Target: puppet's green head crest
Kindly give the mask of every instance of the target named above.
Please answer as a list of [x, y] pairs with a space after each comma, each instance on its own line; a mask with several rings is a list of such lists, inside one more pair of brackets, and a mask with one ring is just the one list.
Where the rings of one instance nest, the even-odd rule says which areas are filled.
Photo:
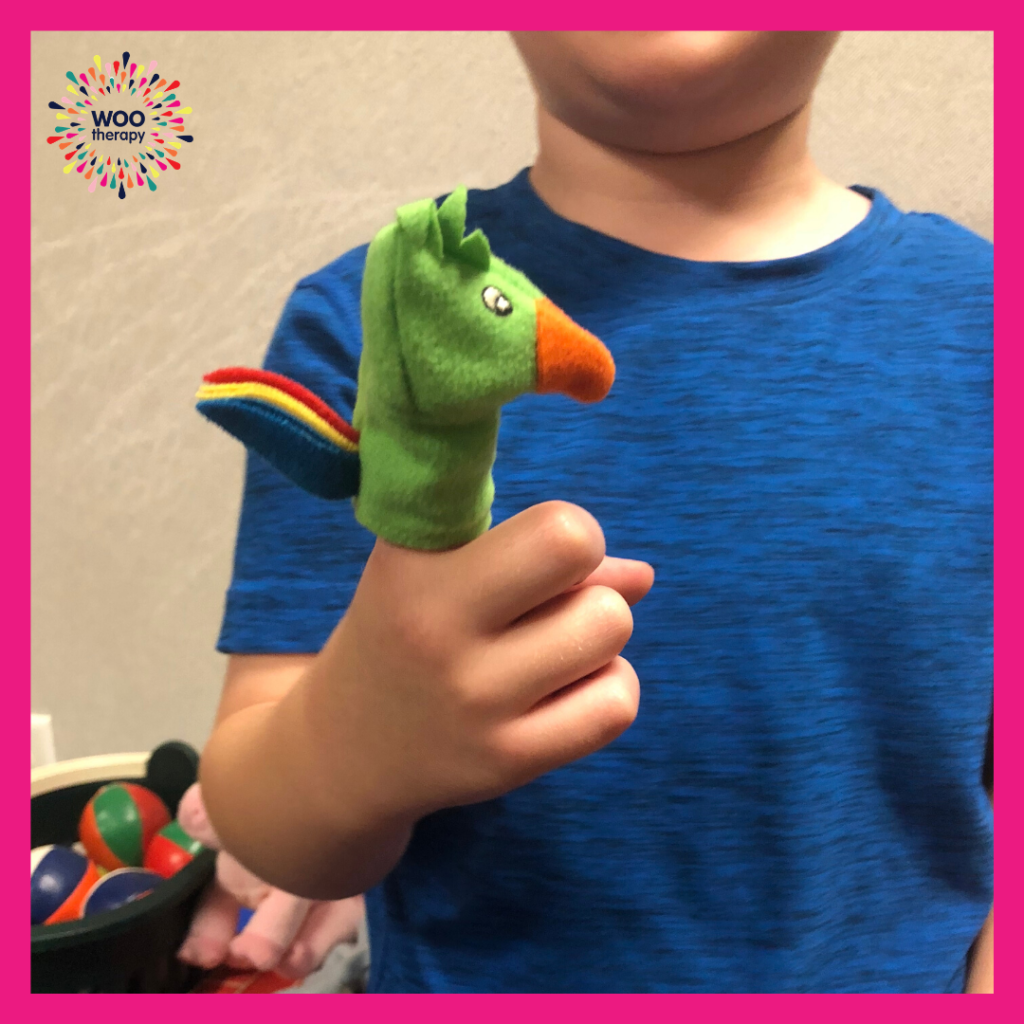
[[439, 260], [446, 260], [463, 264], [466, 268], [478, 271], [487, 271], [491, 263], [491, 251], [486, 237], [479, 228], [465, 237], [467, 191], [464, 186], [459, 186], [445, 200], [439, 209], [432, 200], [425, 200], [406, 205], [397, 211], [397, 222], [401, 230], [411, 238], [416, 239]]
[[[439, 207], [429, 198], [399, 208], [395, 222], [380, 233], [369, 250], [363, 296], [364, 313], [380, 302], [381, 286], [389, 293], [395, 347], [401, 358], [402, 386], [387, 389], [394, 412], [438, 424], [465, 424], [491, 415], [516, 396], [535, 389], [538, 374], [537, 353], [538, 301], [544, 300], [541, 291], [522, 274], [492, 254], [486, 236], [478, 229], [465, 234], [467, 192], [461, 187], [452, 192]], [[387, 326], [377, 319], [364, 317], [364, 334], [368, 337]]]

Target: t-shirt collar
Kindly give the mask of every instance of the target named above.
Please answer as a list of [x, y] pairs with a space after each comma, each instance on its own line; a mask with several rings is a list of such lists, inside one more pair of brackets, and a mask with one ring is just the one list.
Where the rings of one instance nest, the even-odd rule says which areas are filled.
[[866, 217], [838, 239], [808, 253], [780, 259], [744, 262], [688, 260], [644, 249], [565, 218], [554, 212], [536, 193], [529, 178], [529, 168], [524, 168], [502, 189], [511, 203], [524, 213], [534, 235], [533, 241], [546, 247], [565, 248], [567, 256], [586, 248], [588, 268], [599, 275], [603, 268], [615, 273], [621, 286], [624, 272], [637, 287], [662, 287], [670, 281], [677, 286], [688, 284], [706, 289], [727, 288], [734, 294], [737, 286], [749, 289], [769, 288], [777, 299], [784, 293], [792, 296], [807, 294], [850, 279], [876, 264], [879, 253], [896, 239], [903, 215], [880, 190], [858, 185], [850, 186], [872, 202]]

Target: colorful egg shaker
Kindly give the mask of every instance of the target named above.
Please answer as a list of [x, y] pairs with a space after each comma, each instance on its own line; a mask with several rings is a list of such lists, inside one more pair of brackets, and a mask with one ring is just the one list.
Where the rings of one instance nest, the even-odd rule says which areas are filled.
[[205, 848], [202, 843], [192, 838], [185, 832], [177, 821], [171, 821], [158, 832], [149, 843], [144, 855], [143, 866], [168, 879], [180, 870]]
[[69, 848], [55, 845], [34, 848], [31, 853], [31, 924], [53, 924], [77, 919], [87, 894], [100, 877], [97, 867], [88, 858]]
[[81, 908], [81, 917], [85, 918], [95, 914], [117, 909], [149, 894], [163, 882], [163, 878], [154, 872], [137, 867], [115, 869], [104, 875], [94, 884], [86, 895]]
[[79, 825], [79, 836], [89, 855], [97, 864], [111, 871], [128, 866], [137, 867], [142, 865], [147, 847], [158, 831], [170, 822], [171, 817], [162, 800], [153, 792], [138, 784], [121, 782], [104, 786], [91, 798], [82, 814]]

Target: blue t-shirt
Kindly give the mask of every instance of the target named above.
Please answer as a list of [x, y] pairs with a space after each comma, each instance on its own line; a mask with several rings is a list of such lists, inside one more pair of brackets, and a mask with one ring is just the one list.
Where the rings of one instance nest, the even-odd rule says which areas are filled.
[[[607, 400], [587, 408], [561, 396], [523, 396], [504, 409], [495, 472], [495, 522], [545, 499], [566, 499], [588, 509], [604, 527], [609, 553], [648, 560], [658, 571], [653, 591], [634, 609], [635, 631], [625, 653], [642, 681], [636, 724], [607, 748], [496, 800], [433, 814], [419, 823], [403, 860], [368, 897], [373, 991], [943, 991], [959, 986], [963, 959], [992, 899], [992, 812], [979, 778], [991, 700], [992, 616], [992, 250], [990, 244], [939, 215], [903, 214], [875, 190], [867, 218], [841, 239], [804, 256], [754, 263], [696, 263], [643, 250], [558, 217], [534, 194], [525, 171], [501, 188], [469, 193], [468, 227], [482, 227], [498, 255], [527, 274], [557, 305], [607, 343], [618, 375]], [[234, 571], [219, 648], [226, 652], [315, 652], [322, 646], [350, 599], [374, 539], [354, 521], [350, 506], [305, 495], [258, 457], [250, 456]], [[267, 368], [292, 376], [350, 416], [360, 347], [359, 297], [365, 245], [301, 281], [285, 308], [266, 357]]]

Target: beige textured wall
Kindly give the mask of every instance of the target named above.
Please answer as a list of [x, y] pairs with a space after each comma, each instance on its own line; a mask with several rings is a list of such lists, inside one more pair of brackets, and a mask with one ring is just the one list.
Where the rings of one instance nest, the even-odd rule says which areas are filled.
[[[33, 707], [54, 713], [58, 756], [147, 748], [168, 737], [203, 743], [215, 708], [224, 660], [213, 651], [229, 571], [242, 474], [242, 453], [192, 412], [192, 395], [201, 372], [229, 362], [257, 363], [293, 282], [371, 235], [401, 202], [442, 192], [460, 180], [472, 186], [496, 185], [530, 162], [534, 150], [531, 92], [510, 43], [500, 34], [43, 33], [33, 38]], [[825, 169], [842, 181], [878, 184], [903, 208], [939, 210], [992, 237], [992, 39], [989, 33], [850, 33], [840, 42], [819, 91], [812, 145]], [[46, 103], [64, 90], [63, 74], [127, 49], [179, 77], [195, 137], [178, 174], [163, 178], [156, 195], [92, 195], [56, 168], [60, 161], [44, 140], [52, 125]]]

